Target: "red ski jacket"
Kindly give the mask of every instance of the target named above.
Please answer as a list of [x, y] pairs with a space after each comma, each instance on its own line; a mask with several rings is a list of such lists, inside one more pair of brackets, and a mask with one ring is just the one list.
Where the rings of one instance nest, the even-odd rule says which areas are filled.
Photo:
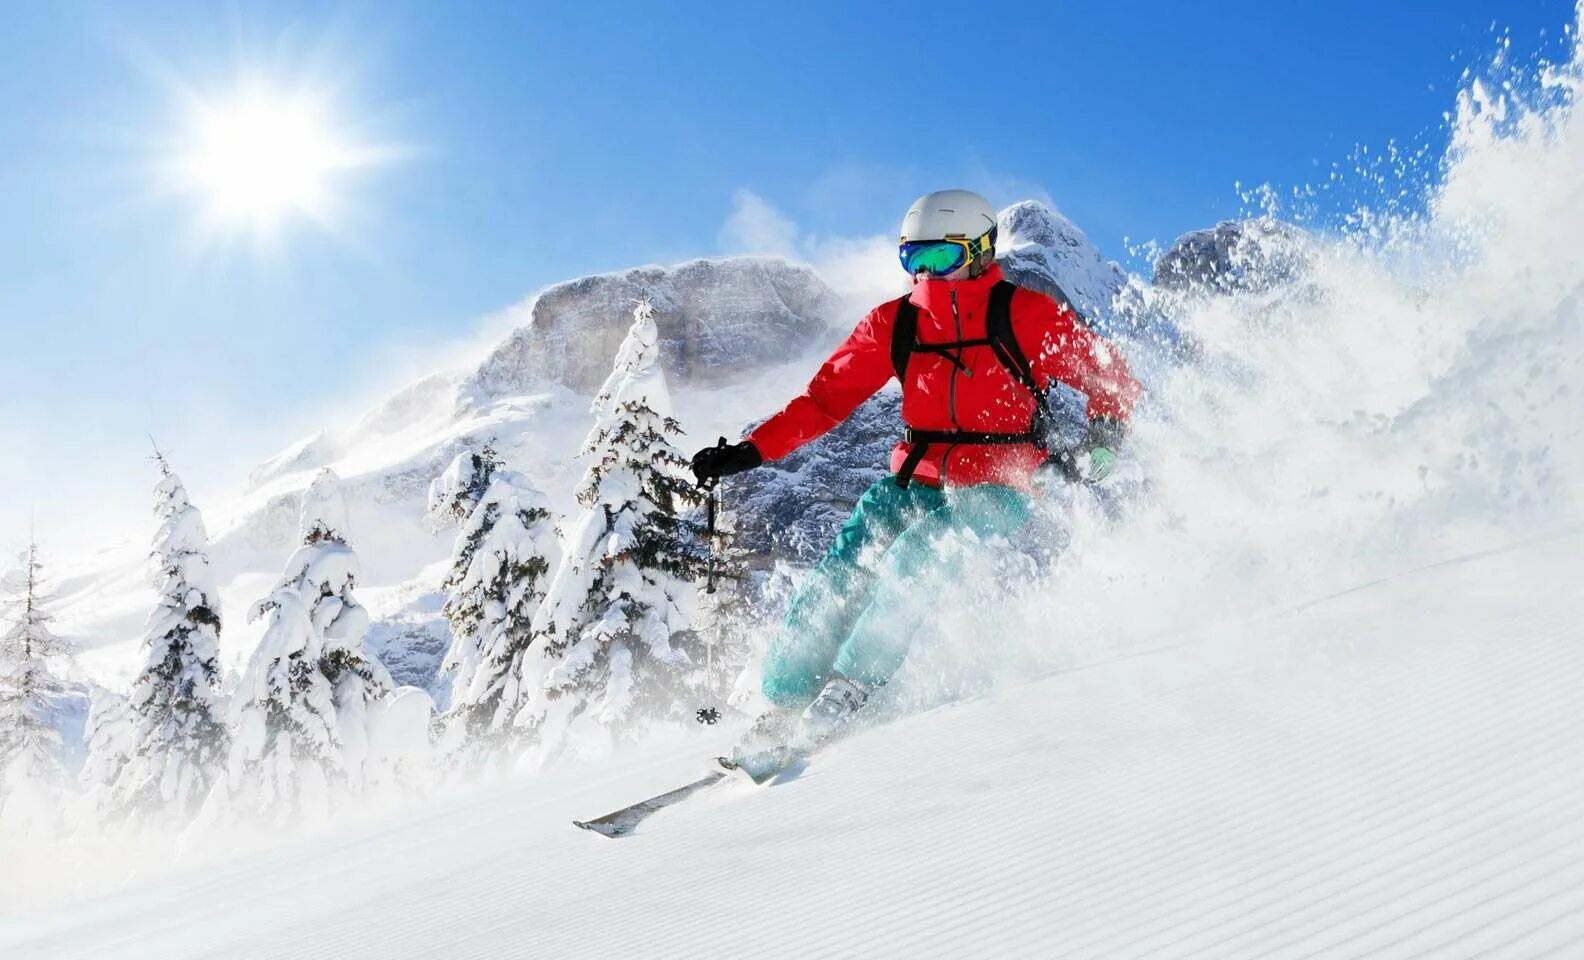
[[[1027, 430], [1035, 410], [1035, 400], [996, 357], [990, 346], [974, 345], [959, 350], [960, 366], [943, 354], [913, 353], [902, 388], [902, 420], [912, 429], [1006, 433]], [[884, 303], [870, 312], [816, 373], [805, 391], [747, 437], [766, 460], [777, 460], [832, 429], [894, 377], [890, 339], [901, 299]], [[1054, 379], [1086, 394], [1088, 417], [1109, 417], [1125, 423], [1141, 389], [1118, 352], [1086, 327], [1071, 308], [1033, 290], [1016, 289], [1010, 308], [1013, 333], [1042, 388]], [[1046, 454], [1031, 444], [930, 444], [912, 477], [916, 483], [962, 485], [996, 483], [1027, 489]], [[954, 281], [935, 279], [917, 281], [907, 299], [918, 308], [917, 339], [921, 345], [984, 338], [990, 289], [1004, 277], [998, 265], [979, 277]], [[901, 441], [893, 450], [889, 469], [897, 471], [912, 449]]]

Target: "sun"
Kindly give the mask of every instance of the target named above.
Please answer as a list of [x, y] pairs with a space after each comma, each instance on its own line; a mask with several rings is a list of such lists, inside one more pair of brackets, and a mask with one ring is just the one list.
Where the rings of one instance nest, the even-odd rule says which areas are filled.
[[318, 117], [301, 103], [253, 101], [212, 110], [203, 118], [188, 166], [194, 184], [202, 189], [221, 215], [249, 218], [270, 217], [287, 210], [310, 210], [323, 199], [328, 178], [340, 166], [339, 151]]
[[217, 102], [199, 101], [193, 107], [186, 142], [176, 169], [179, 188], [199, 198], [208, 227], [227, 231], [272, 229], [295, 215], [327, 225], [346, 187], [346, 174], [377, 161], [379, 152], [344, 139], [337, 131], [341, 126], [322, 102], [310, 97], [252, 93]]

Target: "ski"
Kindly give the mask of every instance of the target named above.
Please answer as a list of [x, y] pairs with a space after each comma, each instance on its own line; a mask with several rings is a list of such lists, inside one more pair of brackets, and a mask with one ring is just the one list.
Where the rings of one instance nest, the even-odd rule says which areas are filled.
[[574, 826], [616, 839], [631, 834], [638, 824], [655, 812], [673, 805], [726, 778], [728, 774], [725, 770], [712, 771], [694, 782], [617, 810], [598, 818], [586, 821], [574, 820]]

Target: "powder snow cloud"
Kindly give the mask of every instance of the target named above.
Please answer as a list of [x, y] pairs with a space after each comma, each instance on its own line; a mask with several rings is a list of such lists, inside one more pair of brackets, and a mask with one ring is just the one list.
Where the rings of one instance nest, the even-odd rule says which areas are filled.
[[897, 264], [894, 237], [880, 233], [845, 236], [821, 236], [805, 231], [787, 214], [770, 201], [746, 188], [734, 192], [732, 211], [720, 228], [719, 239], [722, 251], [729, 254], [768, 254], [808, 262], [836, 292], [855, 300], [884, 300], [899, 294], [905, 279]]

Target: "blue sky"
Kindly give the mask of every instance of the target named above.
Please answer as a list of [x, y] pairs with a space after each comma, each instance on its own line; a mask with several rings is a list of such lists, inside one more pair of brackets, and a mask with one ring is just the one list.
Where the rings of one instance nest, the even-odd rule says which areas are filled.
[[[146, 523], [145, 434], [157, 434], [200, 493], [234, 487], [253, 461], [422, 367], [444, 344], [476, 335], [482, 317], [555, 280], [637, 264], [734, 251], [726, 224], [739, 190], [751, 190], [795, 224], [805, 243], [888, 233], [912, 196], [941, 186], [973, 186], [1001, 205], [1030, 195], [1051, 199], [1113, 257], [1126, 257], [1123, 238], [1163, 240], [1240, 212], [1235, 184], [1316, 182], [1360, 144], [1438, 142], [1460, 73], [1496, 48], [1491, 24], [1510, 29], [1516, 58], [1559, 49], [1573, 0], [1182, 4], [1179, 0], [950, 6], [901, 4], [78, 3], [71, 0], [15, 0], [0, 7], [0, 376], [0, 544], [18, 541], [31, 510], [46, 538], [75, 548]], [[287, 216], [269, 237], [202, 235], [194, 195], [171, 190], [159, 171], [190, 145], [183, 97], [223, 99], [244, 79], [325, 97], [339, 138], [386, 147], [386, 162], [332, 178], [339, 213], [329, 225]]]

